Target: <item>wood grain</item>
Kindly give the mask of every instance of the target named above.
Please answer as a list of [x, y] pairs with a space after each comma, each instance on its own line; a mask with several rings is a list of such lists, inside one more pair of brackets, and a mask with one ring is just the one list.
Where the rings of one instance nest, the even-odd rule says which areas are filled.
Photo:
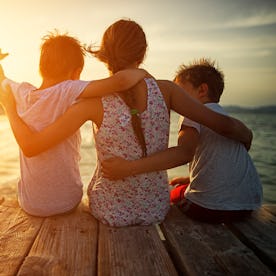
[[38, 234], [30, 251], [19, 271], [18, 275], [57, 275], [61, 276], [76, 275], [96, 275], [96, 270], [98, 230], [97, 222], [88, 212], [87, 208], [83, 204], [76, 210], [70, 214], [52, 217], [45, 219], [43, 226]]
[[154, 226], [136, 226], [117, 228], [109, 227], [100, 223], [99, 244], [99, 248], [98, 257], [99, 261], [98, 268], [98, 275], [116, 275], [120, 276], [139, 275], [147, 276], [162, 275], [178, 275], [167, 252]]
[[249, 249], [239, 240], [222, 224], [214, 225], [195, 221], [190, 219], [183, 214], [176, 208], [172, 208], [166, 220], [160, 225], [176, 263], [180, 271], [185, 275], [202, 275], [203, 270], [205, 275], [271, 275], [270, 270], [257, 258], [253, 252]]
[[[254, 212], [251, 218], [249, 218], [245, 221], [233, 223], [228, 226], [237, 236], [244, 243], [255, 252], [256, 255], [265, 263], [276, 273], [276, 219], [272, 212], [267, 211], [268, 206], [267, 208], [262, 208]], [[275, 209], [273, 207], [273, 212]]]

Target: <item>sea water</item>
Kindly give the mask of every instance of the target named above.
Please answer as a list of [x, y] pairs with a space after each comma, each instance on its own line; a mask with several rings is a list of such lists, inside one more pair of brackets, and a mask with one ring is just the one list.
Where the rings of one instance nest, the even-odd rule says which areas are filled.
[[[244, 122], [253, 132], [254, 139], [249, 153], [256, 167], [263, 185], [264, 195], [264, 203], [276, 203], [276, 134], [276, 112], [260, 113], [254, 109], [251, 110], [238, 108], [226, 108], [230, 116], [232, 116]], [[91, 177], [91, 165], [95, 166], [96, 155], [94, 149], [90, 149], [94, 147], [90, 124], [87, 124], [82, 127], [82, 135], [83, 141], [82, 146], [82, 150], [83, 162], [81, 166], [84, 182], [87, 183]], [[179, 115], [173, 112], [171, 114], [171, 124], [169, 145], [173, 146], [177, 144], [178, 127]], [[184, 165], [167, 171], [170, 179], [177, 176], [188, 175], [188, 165]]]
[[[276, 203], [276, 137], [276, 111], [270, 112], [258, 112], [254, 109], [248, 110], [232, 108], [228, 110], [229, 115], [241, 120], [253, 131], [254, 139], [249, 153], [253, 160], [258, 172], [263, 185], [264, 195], [264, 203]], [[0, 184], [19, 176], [18, 148], [14, 139], [7, 120], [5, 116], [0, 115], [0, 151], [2, 156], [0, 158]], [[87, 186], [92, 176], [96, 163], [96, 154], [92, 134], [91, 123], [86, 122], [81, 129], [82, 138], [80, 167], [83, 183]], [[171, 112], [170, 146], [177, 145], [178, 125], [178, 114]], [[188, 175], [188, 166], [184, 165], [167, 171], [170, 179], [177, 176]]]

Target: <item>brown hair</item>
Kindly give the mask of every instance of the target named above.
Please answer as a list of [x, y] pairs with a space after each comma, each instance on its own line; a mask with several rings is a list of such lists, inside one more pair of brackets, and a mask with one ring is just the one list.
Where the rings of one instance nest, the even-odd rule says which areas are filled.
[[[97, 58], [106, 64], [108, 68], [113, 74], [127, 67], [136, 63], [138, 65], [142, 63], [145, 57], [147, 45], [145, 34], [140, 25], [131, 20], [122, 19], [115, 22], [115, 23], [108, 27], [103, 36], [100, 48], [98, 50], [94, 51], [91, 46], [87, 48], [87, 51], [93, 54]], [[135, 98], [133, 92], [130, 90], [122, 94], [122, 98], [129, 107], [132, 115], [132, 124], [134, 132], [142, 148], [143, 156], [147, 155], [146, 143], [142, 127], [141, 126], [141, 121], [135, 109]]]
[[84, 59], [85, 51], [83, 47], [77, 39], [66, 34], [59, 34], [57, 30], [55, 30], [42, 38], [43, 44], [42, 42], [41, 49], [40, 62], [39, 67], [41, 76], [49, 78], [60, 78], [68, 76], [68, 72], [72, 72], [79, 68], [82, 69], [84, 65]]
[[224, 75], [222, 71], [215, 67], [215, 61], [211, 61], [211, 60], [206, 58], [202, 58], [198, 60], [194, 60], [191, 64], [187, 65], [182, 64], [176, 73], [175, 81], [176, 80], [181, 83], [181, 82], [188, 81], [192, 83], [194, 87], [197, 87], [204, 83], [208, 84], [208, 95], [210, 99], [214, 102], [219, 102], [221, 94], [223, 93], [224, 87]]

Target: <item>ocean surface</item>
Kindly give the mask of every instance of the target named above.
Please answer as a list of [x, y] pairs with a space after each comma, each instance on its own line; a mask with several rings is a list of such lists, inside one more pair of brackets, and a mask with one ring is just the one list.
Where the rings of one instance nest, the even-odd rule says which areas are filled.
[[[253, 131], [254, 139], [249, 153], [253, 160], [262, 181], [264, 193], [264, 203], [272, 203], [276, 204], [276, 132], [276, 107], [254, 108], [248, 109], [230, 106], [232, 107], [225, 107], [229, 114], [234, 117], [241, 120]], [[19, 172], [18, 150], [17, 145], [13, 137], [7, 120], [5, 116], [0, 115], [0, 151], [1, 155], [0, 160], [0, 184], [18, 178]], [[80, 167], [82, 179], [86, 187], [90, 180], [95, 166], [96, 155], [92, 136], [91, 123], [86, 123], [81, 127], [82, 138], [81, 155], [82, 157]], [[170, 146], [176, 145], [177, 141], [178, 125], [178, 114], [172, 112], [171, 117]], [[188, 175], [188, 166], [184, 165], [167, 171], [170, 178], [183, 175]]]

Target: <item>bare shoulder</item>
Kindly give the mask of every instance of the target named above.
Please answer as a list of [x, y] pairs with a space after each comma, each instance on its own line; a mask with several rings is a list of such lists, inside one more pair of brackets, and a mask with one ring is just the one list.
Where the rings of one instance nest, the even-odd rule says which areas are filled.
[[171, 96], [172, 96], [175, 84], [171, 81], [167, 80], [156, 80], [159, 88], [163, 95], [165, 101], [167, 105], [169, 111], [171, 108]]
[[170, 89], [170, 90], [174, 88], [176, 84], [173, 82], [169, 80], [156, 80], [158, 85], [160, 88], [160, 89], [162, 88], [166, 89]]

